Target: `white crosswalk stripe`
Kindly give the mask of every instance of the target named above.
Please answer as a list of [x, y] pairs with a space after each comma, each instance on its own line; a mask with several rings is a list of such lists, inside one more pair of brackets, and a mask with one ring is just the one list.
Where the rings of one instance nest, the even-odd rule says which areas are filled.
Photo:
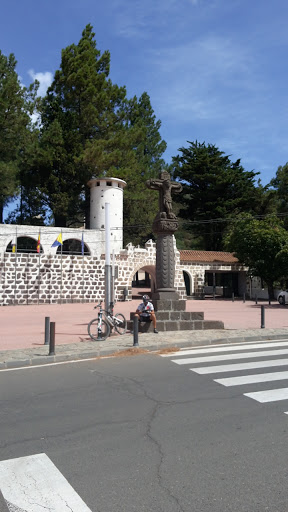
[[254, 383], [270, 382], [275, 381], [288, 379], [288, 370], [283, 372], [263, 373], [259, 374], [247, 375], [235, 377], [219, 379], [214, 379], [214, 381], [227, 387], [234, 386], [249, 384]]
[[268, 357], [280, 355], [288, 355], [288, 348], [283, 350], [277, 350], [261, 351], [261, 353], [255, 352], [248, 352], [237, 354], [233, 354], [233, 356], [230, 354], [217, 355], [200, 357], [195, 358], [184, 358], [175, 360], [171, 360], [179, 365], [184, 364], [194, 364], [201, 363], [214, 362], [234, 359], [235, 360], [240, 359], [244, 359], [259, 358], [259, 354], [262, 357]]
[[[268, 389], [243, 392], [243, 395], [261, 403], [265, 403], [288, 400], [288, 370], [282, 371], [277, 371], [278, 367], [288, 366], [288, 358], [282, 357], [288, 355], [288, 344], [287, 340], [283, 341], [276, 340], [273, 342], [246, 342], [235, 345], [226, 344], [206, 347], [185, 349], [169, 354], [163, 354], [162, 357], [170, 357], [171, 361], [179, 365], [190, 365], [189, 369], [195, 373], [201, 375], [210, 375], [220, 373], [241, 372], [241, 375], [230, 376], [225, 378], [217, 378], [213, 379], [216, 383], [226, 387], [239, 386], [244, 386], [243, 391], [247, 390], [247, 385], [257, 384], [258, 390], [261, 383], [264, 387], [266, 383], [282, 381], [283, 386], [276, 389]], [[266, 373], [251, 373], [251, 370], [256, 370], [263, 368], [276, 368], [272, 373], [271, 370]], [[213, 364], [221, 361], [223, 364]], [[249, 360], [258, 359], [257, 361], [247, 361]], [[248, 372], [244, 375], [243, 376], [243, 372]]]
[[256, 349], [282, 347], [288, 347], [288, 341], [276, 342], [270, 342], [262, 341], [257, 343], [247, 342], [243, 345], [229, 344], [220, 344], [216, 346], [209, 346], [198, 348], [186, 349], [182, 349], [176, 352], [172, 352], [165, 354], [161, 354], [161, 357], [173, 357], [187, 355], [204, 354], [208, 352], [210, 353], [223, 352], [244, 351], [248, 349]]
[[196, 369], [193, 369], [193, 371], [199, 374], [206, 374], [226, 372], [247, 370], [251, 370], [251, 369], [271, 367], [284, 366], [288, 365], [288, 359], [284, 359], [280, 360], [276, 359], [277, 360], [266, 360], [258, 362], [257, 361], [250, 363], [250, 362], [225, 365], [221, 365], [204, 367], [200, 367]]

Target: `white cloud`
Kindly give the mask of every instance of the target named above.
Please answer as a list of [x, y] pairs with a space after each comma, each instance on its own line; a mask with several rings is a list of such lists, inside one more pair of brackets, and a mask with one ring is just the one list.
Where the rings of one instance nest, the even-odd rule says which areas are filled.
[[50, 71], [34, 73], [36, 72], [32, 69], [31, 68], [28, 72], [29, 76], [34, 80], [37, 80], [39, 83], [38, 96], [44, 96], [46, 93], [47, 89], [51, 84], [53, 79], [53, 75]]
[[146, 0], [144, 3], [143, 0], [128, 0], [123, 3], [123, 0], [114, 0], [115, 28], [116, 32], [121, 36], [128, 38], [138, 39], [149, 39], [156, 29], [158, 36], [163, 28], [170, 30], [164, 35], [169, 38], [171, 27], [170, 23], [172, 17], [176, 33], [179, 21], [187, 20], [195, 10], [194, 8], [200, 6], [201, 0], [184, 0], [180, 10], [179, 5], [179, 0], [158, 0], [156, 3], [155, 0]]
[[244, 122], [251, 117], [251, 112], [257, 112], [263, 105], [263, 98], [268, 98], [266, 82], [262, 80], [257, 61], [251, 53], [248, 46], [241, 45], [227, 37], [210, 35], [204, 37], [200, 37], [192, 41], [168, 48], [161, 48], [150, 54], [150, 81], [153, 85], [151, 88], [158, 104], [159, 112], [161, 118], [168, 116], [182, 121], [197, 120], [208, 120], [221, 122], [226, 118], [231, 118], [231, 112], [233, 112], [234, 121]]

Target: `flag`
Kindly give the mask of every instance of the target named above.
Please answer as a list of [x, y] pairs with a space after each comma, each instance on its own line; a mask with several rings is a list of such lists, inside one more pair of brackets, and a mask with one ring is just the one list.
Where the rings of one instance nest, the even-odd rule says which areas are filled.
[[54, 242], [51, 247], [57, 247], [63, 245], [62, 237], [62, 233], [60, 233]]
[[84, 236], [82, 231], [81, 249], [81, 253], [83, 257], [84, 254]]
[[37, 243], [37, 248], [36, 246], [37, 253], [40, 253], [40, 231], [39, 233]]
[[16, 251], [17, 244], [17, 240], [15, 236], [12, 240], [11, 244], [12, 246], [12, 253], [15, 253]]

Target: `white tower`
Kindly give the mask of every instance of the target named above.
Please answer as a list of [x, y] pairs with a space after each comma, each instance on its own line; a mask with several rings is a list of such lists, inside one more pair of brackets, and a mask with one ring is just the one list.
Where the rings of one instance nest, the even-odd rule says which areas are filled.
[[[126, 182], [117, 178], [102, 177], [92, 179], [87, 183], [90, 188], [90, 229], [95, 229], [103, 231], [103, 240], [104, 244], [103, 248], [105, 249], [105, 202], [110, 204], [110, 227], [111, 235], [110, 243], [111, 251], [119, 252], [123, 247], [123, 192]], [[103, 249], [101, 252], [106, 252]]]

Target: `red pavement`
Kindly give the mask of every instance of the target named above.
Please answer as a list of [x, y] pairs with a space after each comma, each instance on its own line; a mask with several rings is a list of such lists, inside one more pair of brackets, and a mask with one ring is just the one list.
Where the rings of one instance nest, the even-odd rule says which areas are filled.
[[[89, 304], [78, 304], [15, 306], [0, 307], [0, 350], [8, 350], [20, 348], [29, 348], [44, 344], [44, 336], [45, 316], [50, 317], [50, 321], [56, 323], [56, 344], [65, 344], [83, 342], [89, 339], [87, 332], [87, 323], [98, 315], [94, 309], [94, 303]], [[203, 311], [205, 320], [222, 320], [226, 329], [260, 329], [261, 323], [261, 302], [257, 305], [251, 301], [237, 301], [205, 299], [206, 300], [191, 300], [187, 301], [186, 311]], [[276, 301], [269, 305], [265, 303], [265, 328], [288, 328], [288, 306], [280, 306]], [[139, 300], [119, 302], [115, 305], [115, 312], [122, 312], [129, 320], [130, 312], [134, 311], [141, 300], [141, 295]]]

